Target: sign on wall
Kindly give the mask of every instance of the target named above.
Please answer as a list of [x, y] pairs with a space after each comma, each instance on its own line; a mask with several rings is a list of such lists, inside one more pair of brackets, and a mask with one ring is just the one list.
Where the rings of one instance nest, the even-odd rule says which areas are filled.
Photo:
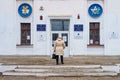
[[94, 18], [97, 18], [101, 16], [103, 12], [103, 7], [102, 9], [101, 5], [97, 4], [93, 4], [89, 7], [88, 11], [89, 15]]
[[38, 32], [37, 39], [38, 42], [45, 41], [47, 36], [46, 33], [42, 32], [44, 33]]
[[77, 39], [83, 39], [83, 32], [74, 32], [74, 38]]
[[77, 39], [83, 39], [83, 24], [75, 24], [74, 27], [74, 38]]
[[109, 39], [118, 39], [119, 37], [119, 36], [118, 32], [109, 32], [110, 34], [109, 35]]
[[18, 12], [20, 16], [26, 18], [24, 17], [29, 17], [31, 15], [32, 11], [32, 7], [27, 3], [25, 3], [21, 4], [18, 8]]
[[46, 25], [44, 24], [37, 24], [37, 31], [46, 31]]
[[74, 27], [74, 31], [83, 31], [83, 25], [81, 24], [75, 24]]

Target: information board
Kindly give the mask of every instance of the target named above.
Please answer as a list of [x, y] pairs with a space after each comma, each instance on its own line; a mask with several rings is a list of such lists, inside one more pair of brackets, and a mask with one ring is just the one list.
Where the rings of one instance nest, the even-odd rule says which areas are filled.
[[75, 24], [74, 27], [74, 31], [83, 31], [83, 25], [81, 24]]
[[37, 31], [46, 31], [46, 25], [44, 24], [37, 24]]

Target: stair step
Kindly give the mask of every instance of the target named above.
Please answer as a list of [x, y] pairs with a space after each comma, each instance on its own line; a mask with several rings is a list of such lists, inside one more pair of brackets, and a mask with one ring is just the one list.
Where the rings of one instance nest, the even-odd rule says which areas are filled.
[[1, 66], [3, 63], [0, 63]]
[[14, 69], [15, 72], [75, 72], [73, 71], [80, 72], [103, 72], [103, 70], [101, 69], [69, 69], [65, 68], [67, 69]]
[[108, 70], [104, 71], [102, 68], [102, 66], [98, 65], [53, 65], [49, 66], [43, 65], [18, 65], [13, 69], [7, 70], [4, 72], [2, 72], [2, 75], [17, 76], [38, 76], [42, 77], [53, 76], [57, 77], [64, 76], [68, 77], [71, 76], [77, 76], [75, 77], [80, 76], [117, 76], [118, 74], [116, 72], [112, 71], [106, 71]]
[[37, 69], [41, 68], [45, 69], [43, 68], [51, 68], [49, 69], [55, 68], [53, 69], [58, 68], [93, 68], [93, 69], [97, 68], [101, 68], [101, 66], [99, 65], [79, 65], [81, 66], [77, 65], [61, 65], [57, 66], [59, 65], [52, 66], [38, 65], [18, 65], [17, 68], [28, 68], [26, 69], [30, 68], [34, 69], [33, 68]]
[[60, 73], [62, 72], [52, 73], [27, 73], [23, 72], [25, 73], [15, 72], [3, 72], [3, 75], [5, 75], [9, 76], [7, 75], [12, 76], [33, 76], [46, 77], [50, 76], [49, 77], [51, 76], [52, 78], [53, 76], [56, 77], [60, 76], [58, 77], [63, 76], [67, 76], [65, 77], [72, 76], [77, 77], [77, 76], [81, 77], [79, 76], [117, 76], [117, 73], [111, 72], [104, 72], [94, 73], [96, 72], [92, 73], [81, 72], [77, 73], [79, 72], [68, 72]]

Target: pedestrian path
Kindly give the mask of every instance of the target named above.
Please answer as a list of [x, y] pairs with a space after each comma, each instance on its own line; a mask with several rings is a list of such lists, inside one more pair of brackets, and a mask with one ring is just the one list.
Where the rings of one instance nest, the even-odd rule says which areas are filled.
[[[73, 76], [75, 77], [80, 76], [78, 77], [83, 76], [117, 76], [118, 74], [118, 72], [113, 70], [106, 69], [104, 66], [98, 65], [53, 65], [49, 66], [43, 65], [14, 65], [14, 68], [12, 65], [11, 69], [7, 70], [3, 72], [2, 71], [2, 75], [17, 76], [32, 76], [47, 77], [49, 76], [53, 77], [57, 77], [62, 76], [66, 77]], [[119, 71], [119, 68], [117, 66], [115, 67], [118, 68]]]

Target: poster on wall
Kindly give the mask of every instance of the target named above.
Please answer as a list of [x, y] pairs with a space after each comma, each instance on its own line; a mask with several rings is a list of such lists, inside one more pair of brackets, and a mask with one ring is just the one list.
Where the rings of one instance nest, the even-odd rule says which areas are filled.
[[83, 39], [83, 24], [75, 24], [74, 27], [74, 38], [77, 39]]
[[67, 36], [63, 36], [62, 39], [63, 37], [64, 42], [67, 42]]
[[118, 39], [119, 38], [119, 34], [116, 32], [110, 32], [109, 37], [109, 39]]
[[77, 39], [83, 39], [83, 32], [74, 32], [74, 38]]
[[47, 40], [46, 39], [46, 33], [42, 33], [38, 32], [37, 39], [38, 42], [43, 41]]
[[27, 40], [30, 40], [30, 35], [27, 35]]

